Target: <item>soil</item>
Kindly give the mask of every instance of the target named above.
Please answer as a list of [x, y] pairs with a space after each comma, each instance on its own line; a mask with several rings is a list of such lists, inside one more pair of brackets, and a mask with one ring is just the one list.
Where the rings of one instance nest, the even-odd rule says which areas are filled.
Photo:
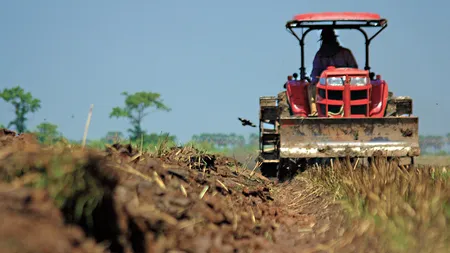
[[[332, 196], [325, 195], [306, 180], [299, 179], [281, 184], [269, 180], [257, 172], [242, 168], [238, 162], [231, 158], [203, 154], [194, 148], [182, 147], [172, 148], [158, 155], [142, 154], [130, 147], [118, 144], [108, 147], [105, 151], [83, 150], [75, 147], [67, 148], [70, 155], [84, 161], [83, 176], [95, 178], [93, 185], [99, 185], [103, 195], [101, 203], [94, 208], [91, 216], [93, 224], [89, 225], [88, 215], [77, 220], [73, 218], [77, 206], [69, 204], [58, 208], [52, 196], [54, 190], [51, 186], [43, 187], [29, 187], [31, 180], [26, 175], [32, 173], [48, 176], [49, 172], [42, 160], [52, 152], [61, 157], [61, 147], [43, 147], [31, 136], [0, 130], [0, 175], [4, 182], [0, 184], [0, 214], [2, 218], [0, 225], [0, 247], [4, 253], [17, 252], [110, 252], [129, 253], [146, 252], [151, 253], [168, 252], [175, 253], [188, 252], [203, 253], [226, 252], [325, 252], [346, 232], [343, 211], [332, 200]], [[69, 194], [67, 203], [74, 203], [82, 198], [77, 194]], [[355, 249], [346, 247], [346, 252]], [[30, 168], [24, 173], [24, 167]]]

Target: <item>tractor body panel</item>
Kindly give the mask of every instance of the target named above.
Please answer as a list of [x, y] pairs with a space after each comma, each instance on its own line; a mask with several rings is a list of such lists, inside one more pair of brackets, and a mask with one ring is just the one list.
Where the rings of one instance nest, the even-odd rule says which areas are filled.
[[309, 83], [305, 81], [296, 80], [292, 80], [287, 82], [286, 88], [287, 98], [292, 114], [298, 116], [306, 117], [310, 113], [310, 109], [308, 101], [307, 90]]

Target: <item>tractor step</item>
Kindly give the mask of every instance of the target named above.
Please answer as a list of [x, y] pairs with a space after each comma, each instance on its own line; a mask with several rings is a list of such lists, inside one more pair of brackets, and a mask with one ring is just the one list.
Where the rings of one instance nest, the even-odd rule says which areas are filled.
[[263, 161], [270, 160], [278, 160], [278, 153], [276, 152], [261, 152], [260, 155]]
[[263, 142], [264, 141], [269, 141], [273, 140], [274, 141], [279, 140], [279, 134], [275, 133], [270, 133], [272, 134], [263, 134], [261, 137]]
[[278, 133], [277, 129], [263, 129], [262, 132], [263, 135], [278, 134]]

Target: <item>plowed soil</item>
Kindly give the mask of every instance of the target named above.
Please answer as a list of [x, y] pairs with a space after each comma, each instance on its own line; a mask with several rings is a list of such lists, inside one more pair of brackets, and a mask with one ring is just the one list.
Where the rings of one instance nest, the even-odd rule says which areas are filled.
[[[0, 248], [4, 253], [27, 252], [191, 252], [199, 253], [226, 252], [328, 252], [327, 245], [341, 237], [346, 228], [341, 208], [332, 202], [333, 197], [325, 194], [308, 181], [301, 178], [282, 184], [269, 181], [257, 172], [242, 168], [238, 162], [230, 158], [207, 155], [188, 147], [167, 149], [159, 154], [142, 154], [128, 146], [116, 144], [104, 151], [86, 150], [68, 145], [49, 147], [40, 146], [33, 137], [0, 130], [0, 192]], [[349, 248], [341, 248], [342, 252], [355, 249], [355, 243]]]

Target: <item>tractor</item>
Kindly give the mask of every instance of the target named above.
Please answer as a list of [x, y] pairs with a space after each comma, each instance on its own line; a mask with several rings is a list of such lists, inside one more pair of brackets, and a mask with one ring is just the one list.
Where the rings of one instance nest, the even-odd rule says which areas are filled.
[[[395, 97], [388, 89], [388, 84], [380, 75], [372, 72], [369, 63], [369, 50], [372, 40], [387, 27], [387, 20], [374, 13], [348, 12], [325, 12], [321, 13], [310, 13], [297, 15], [286, 23], [286, 29], [298, 40], [300, 47], [300, 72], [288, 76], [281, 92], [276, 96], [260, 96], [259, 135], [259, 155], [257, 159], [262, 174], [267, 177], [276, 177], [283, 180], [305, 166], [318, 163], [322, 164], [337, 159], [359, 160], [370, 163], [374, 157], [382, 156], [388, 159], [398, 159], [403, 164], [414, 164], [414, 158], [420, 155], [418, 128], [418, 117], [412, 115], [412, 98], [402, 96]], [[320, 74], [319, 80], [315, 85], [315, 105], [317, 109], [317, 115], [310, 116], [311, 106], [308, 96], [308, 86], [312, 85], [305, 68], [305, 37], [313, 31], [328, 28], [336, 29], [349, 29], [361, 32], [365, 40], [365, 65], [363, 69], [330, 66]], [[374, 28], [378, 30], [370, 37], [365, 28]], [[297, 34], [296, 29], [301, 29], [301, 33]]]

